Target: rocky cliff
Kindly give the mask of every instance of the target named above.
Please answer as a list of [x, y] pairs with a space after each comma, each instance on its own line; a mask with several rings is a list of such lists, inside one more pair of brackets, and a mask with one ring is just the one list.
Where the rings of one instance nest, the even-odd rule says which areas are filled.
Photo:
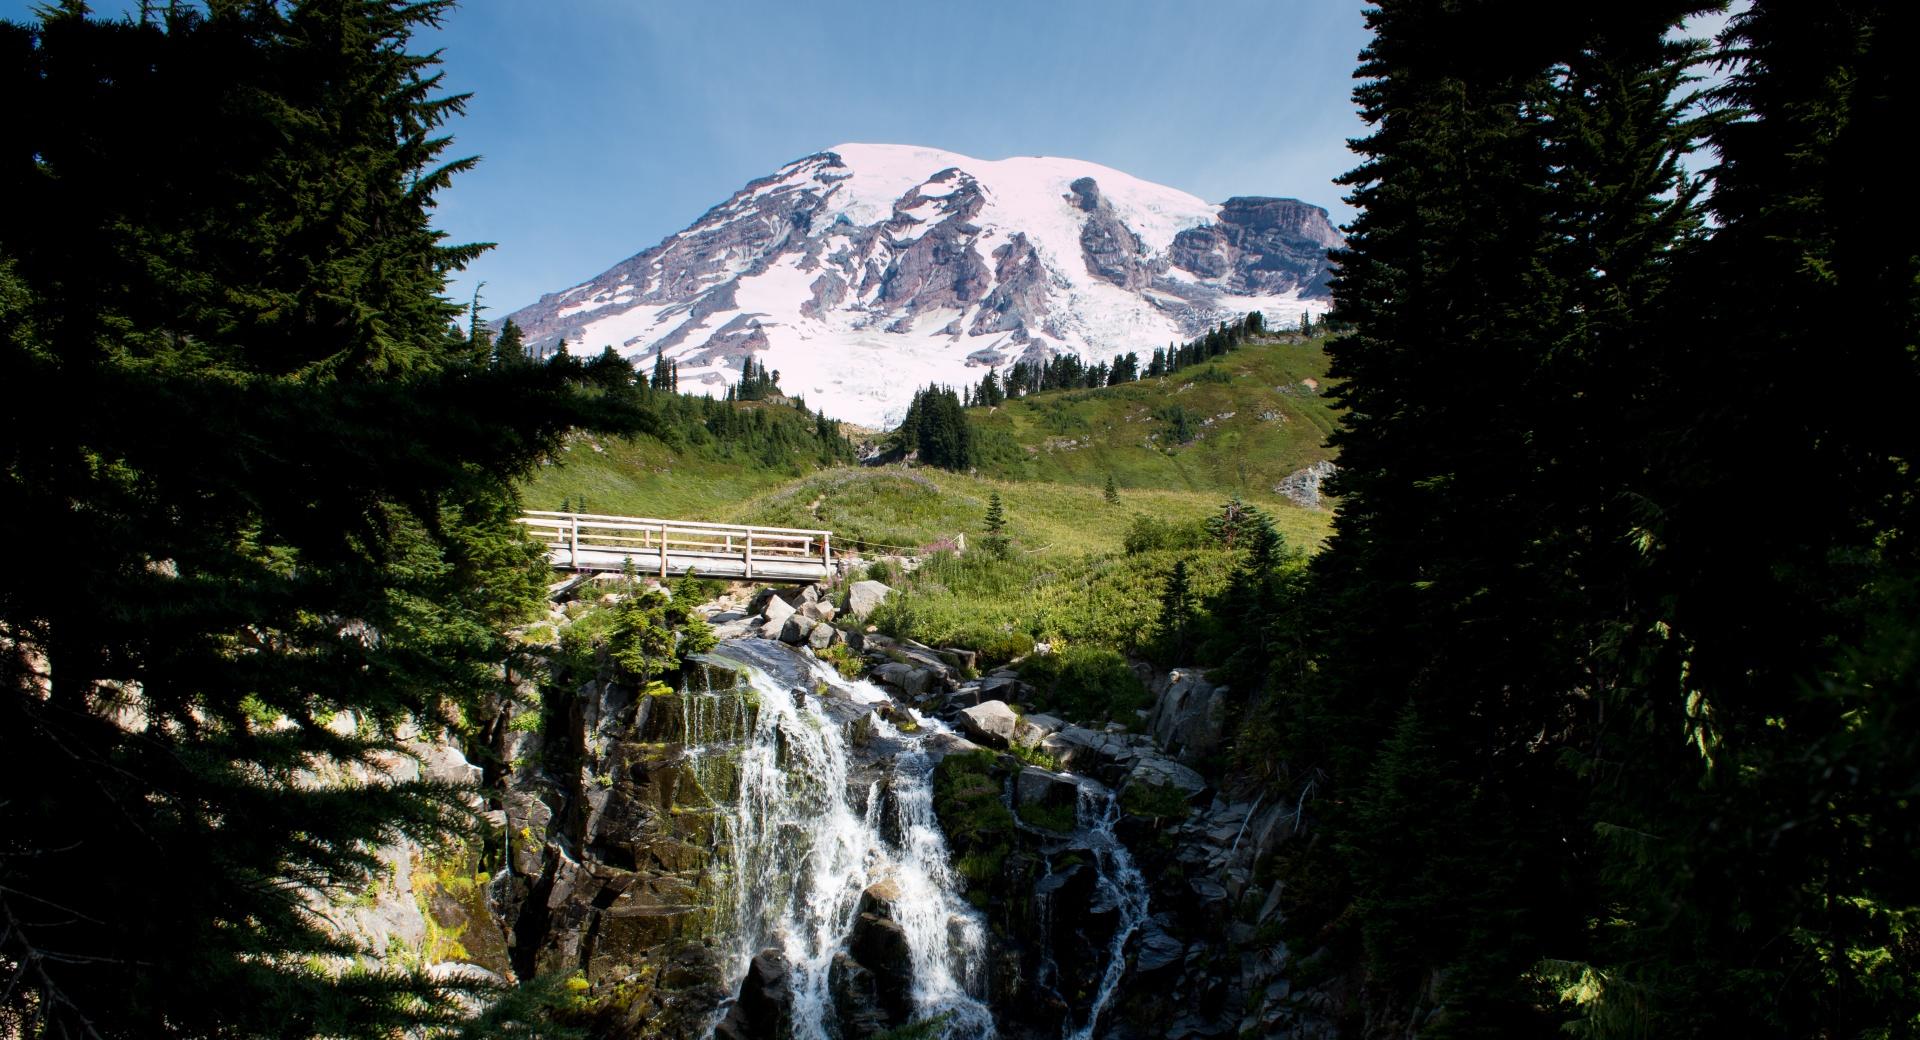
[[1237, 197], [1219, 205], [1091, 163], [1043, 156], [986, 161], [923, 147], [848, 144], [802, 158], [746, 186], [681, 232], [580, 285], [552, 294], [512, 315], [537, 350], [565, 341], [572, 350], [596, 354], [608, 346], [635, 360], [663, 355], [679, 363], [683, 388], [720, 390], [752, 355], [782, 375], [784, 387], [834, 416], [874, 425], [903, 413], [914, 386], [978, 381], [988, 367], [1065, 352], [1100, 360], [1128, 350], [1147, 352], [1257, 309], [1276, 325], [1327, 307], [1328, 250], [1342, 241], [1322, 208], [1292, 199]]
[[[1331, 1035], [1339, 994], [1295, 983], [1306, 963], [1283, 943], [1276, 854], [1301, 834], [1301, 807], [1247, 797], [1203, 770], [1217, 760], [1233, 696], [1190, 669], [1148, 674], [1155, 702], [1134, 727], [1084, 725], [1024, 709], [1048, 698], [1011, 668], [978, 677], [972, 654], [885, 638], [860, 624], [889, 590], [859, 581], [831, 595], [809, 588], [710, 605], [722, 648], [673, 689], [633, 681], [592, 649], [597, 614], [624, 594], [588, 588], [526, 634], [552, 653], [472, 736], [471, 757], [429, 744], [394, 773], [470, 782], [481, 769], [494, 798], [487, 835], [465, 849], [388, 849], [392, 884], [328, 913], [392, 964], [511, 980], [562, 979], [561, 1019], [609, 1040], [875, 1038], [918, 1023], [942, 1022], [930, 1035], [1023, 1040]], [[848, 683], [814, 655], [874, 680]]]

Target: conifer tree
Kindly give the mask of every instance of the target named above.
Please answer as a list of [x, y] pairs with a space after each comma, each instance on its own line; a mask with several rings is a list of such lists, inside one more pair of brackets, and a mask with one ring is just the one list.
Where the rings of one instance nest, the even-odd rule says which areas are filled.
[[311, 782], [355, 762], [402, 761], [404, 733], [437, 734], [501, 694], [502, 629], [541, 607], [545, 562], [518, 530], [512, 486], [575, 425], [633, 430], [613, 403], [575, 392], [563, 366], [494, 365], [445, 293], [446, 277], [480, 250], [444, 244], [429, 221], [433, 196], [469, 163], [444, 161], [442, 128], [463, 100], [439, 96], [435, 60], [410, 42], [450, 6], [309, 0], [299, 3], [179, 5], [140, 23], [91, 21], [78, 3], [47, 10], [36, 27], [0, 26], [17, 122], [0, 176], [0, 381], [20, 400], [86, 401], [58, 424], [6, 419], [0, 450], [0, 535], [38, 551], [6, 553], [0, 592], [0, 1023], [30, 1036], [445, 1036], [469, 1017], [454, 996], [488, 988], [397, 971], [344, 972], [330, 966], [365, 952], [321, 926], [304, 900], [362, 892], [380, 868], [372, 850], [404, 835], [431, 844], [472, 824], [462, 791], [419, 781], [345, 788]]
[[[1387, 923], [1365, 929], [1368, 977], [1392, 1018], [1440, 1001], [1460, 1034], [1537, 1030], [1540, 965], [1585, 947], [1587, 923], [1610, 915], [1561, 885], [1597, 861], [1592, 823], [1575, 808], [1593, 787], [1564, 771], [1590, 733], [1583, 691], [1615, 682], [1586, 651], [1612, 637], [1603, 616], [1626, 601], [1622, 505], [1633, 494], [1618, 447], [1636, 410], [1634, 379], [1620, 377], [1656, 333], [1673, 251], [1684, 245], [1696, 214], [1677, 162], [1697, 137], [1678, 89], [1698, 50], [1668, 38], [1688, 5], [1547, 12], [1515, 3], [1456, 4], [1403, 0], [1378, 4], [1356, 96], [1374, 132], [1356, 146], [1365, 162], [1347, 178], [1358, 213], [1335, 277], [1336, 317], [1355, 331], [1331, 346], [1346, 416], [1333, 438], [1341, 453], [1335, 538], [1314, 566], [1326, 609], [1320, 667], [1286, 727], [1294, 760], [1327, 770], [1349, 800], [1329, 810], [1332, 844], [1350, 850], [1351, 920]], [[1405, 778], [1466, 793], [1443, 836], [1415, 817], [1428, 807], [1400, 796]], [[1519, 43], [1492, 28], [1525, 16], [1535, 29]], [[1448, 980], [1442, 993], [1421, 988], [1435, 969]]]
[[1113, 475], [1109, 473], [1106, 478], [1103, 494], [1104, 501], [1110, 505], [1117, 505], [1121, 501]]
[[1169, 664], [1184, 661], [1189, 651], [1193, 624], [1193, 598], [1186, 560], [1180, 559], [1175, 562], [1162, 593], [1157, 629], [1161, 659]]

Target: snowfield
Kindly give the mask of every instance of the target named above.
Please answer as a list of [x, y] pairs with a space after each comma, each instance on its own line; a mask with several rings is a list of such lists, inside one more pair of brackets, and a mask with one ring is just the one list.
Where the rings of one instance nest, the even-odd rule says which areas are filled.
[[[867, 425], [895, 423], [920, 385], [976, 383], [988, 368], [977, 357], [998, 358], [999, 368], [1022, 356], [1078, 353], [1090, 363], [1190, 339], [1212, 324], [1259, 309], [1273, 326], [1294, 323], [1303, 310], [1324, 311], [1329, 304], [1316, 284], [1279, 293], [1238, 290], [1225, 279], [1202, 278], [1168, 261], [1177, 234], [1222, 222], [1222, 207], [1095, 163], [1056, 157], [1018, 157], [989, 161], [922, 146], [848, 143], [793, 162], [715, 207], [688, 229], [593, 280], [550, 296], [514, 315], [537, 347], [565, 338], [569, 351], [592, 356], [608, 346], [646, 367], [659, 352], [679, 362], [683, 390], [718, 392], [737, 378], [746, 349], [780, 375], [783, 388], [830, 415]], [[1102, 200], [1142, 247], [1136, 259], [1156, 272], [1151, 286], [1129, 289], [1092, 273], [1081, 240], [1089, 215], [1077, 205], [1070, 184], [1091, 177]], [[969, 334], [997, 286], [993, 252], [1023, 234], [1042, 265], [1041, 306], [998, 318], [1010, 331]], [[837, 277], [841, 297], [814, 308], [815, 282]]]

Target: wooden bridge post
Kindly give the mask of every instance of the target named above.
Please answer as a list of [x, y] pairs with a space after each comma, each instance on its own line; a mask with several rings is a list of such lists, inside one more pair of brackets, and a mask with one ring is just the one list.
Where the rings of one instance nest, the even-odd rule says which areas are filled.
[[825, 576], [827, 580], [831, 580], [833, 575], [832, 570], [831, 543], [831, 532], [825, 532], [822, 537], [823, 563], [825, 570]]
[[751, 529], [746, 533], [744, 556], [744, 576], [748, 579], [753, 578], [753, 535]]
[[569, 563], [571, 568], [575, 570], [581, 570], [579, 552], [579, 519], [577, 514], [571, 514], [570, 519], [570, 556]]
[[668, 529], [666, 524], [662, 523], [660, 530], [660, 569], [659, 576], [663, 582], [667, 577], [668, 565], [667, 551], [668, 547]]

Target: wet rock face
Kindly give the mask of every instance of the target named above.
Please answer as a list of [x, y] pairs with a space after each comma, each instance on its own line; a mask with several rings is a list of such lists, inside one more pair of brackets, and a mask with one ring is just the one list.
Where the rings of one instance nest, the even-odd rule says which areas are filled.
[[510, 871], [496, 883], [495, 912], [508, 938], [505, 951], [515, 977], [580, 973], [593, 1035], [636, 1040], [694, 1035], [704, 1029], [728, 997], [726, 959], [716, 937], [711, 884], [718, 832], [713, 802], [731, 792], [707, 790], [680, 740], [690, 727], [683, 696], [641, 696], [622, 684], [596, 679], [571, 692], [548, 690], [544, 731], [518, 735], [505, 804]]
[[766, 949], [754, 957], [738, 998], [714, 1033], [715, 1040], [783, 1040], [791, 1034], [793, 995], [789, 986], [789, 968], [785, 955], [775, 949]]

